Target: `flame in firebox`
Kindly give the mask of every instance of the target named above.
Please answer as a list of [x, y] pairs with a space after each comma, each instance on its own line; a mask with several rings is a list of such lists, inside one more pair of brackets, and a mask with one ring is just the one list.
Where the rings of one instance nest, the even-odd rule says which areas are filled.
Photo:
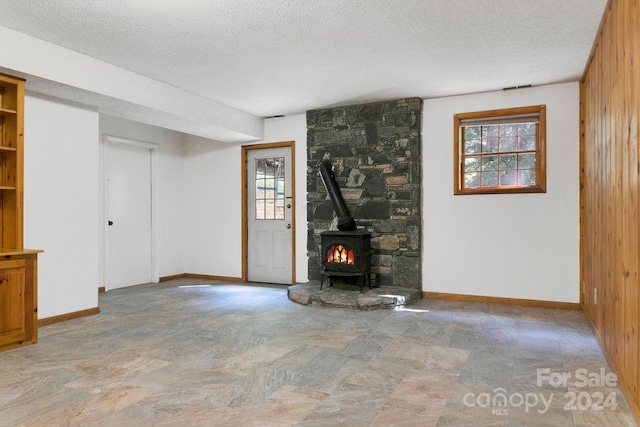
[[328, 253], [327, 262], [332, 263], [350, 264], [353, 265], [355, 264], [353, 251], [347, 247], [343, 245], [337, 245], [329, 247]]

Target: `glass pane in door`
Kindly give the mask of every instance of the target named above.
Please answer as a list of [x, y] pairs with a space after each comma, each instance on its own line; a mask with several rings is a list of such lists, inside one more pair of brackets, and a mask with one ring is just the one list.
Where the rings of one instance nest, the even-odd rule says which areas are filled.
[[255, 185], [256, 191], [255, 202], [256, 210], [255, 214], [256, 220], [285, 220], [285, 157], [276, 157], [274, 158], [259, 158], [255, 160], [256, 164], [255, 171]]

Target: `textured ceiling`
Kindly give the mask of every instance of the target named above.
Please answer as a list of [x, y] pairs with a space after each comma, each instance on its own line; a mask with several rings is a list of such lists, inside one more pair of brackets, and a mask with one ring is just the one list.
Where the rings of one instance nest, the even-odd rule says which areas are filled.
[[0, 25], [116, 65], [249, 113], [263, 117], [292, 114], [322, 107], [413, 96], [426, 98], [485, 91], [520, 85], [539, 85], [580, 79], [583, 71], [607, 0], [214, 0], [0, 0]]

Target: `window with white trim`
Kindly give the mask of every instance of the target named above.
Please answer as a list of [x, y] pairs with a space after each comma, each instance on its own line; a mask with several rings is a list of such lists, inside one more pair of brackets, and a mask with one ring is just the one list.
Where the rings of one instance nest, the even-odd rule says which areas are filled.
[[454, 194], [508, 193], [527, 192], [546, 192], [546, 161], [545, 157], [546, 109], [544, 105], [466, 113], [454, 114], [454, 154], [455, 158], [454, 179]]

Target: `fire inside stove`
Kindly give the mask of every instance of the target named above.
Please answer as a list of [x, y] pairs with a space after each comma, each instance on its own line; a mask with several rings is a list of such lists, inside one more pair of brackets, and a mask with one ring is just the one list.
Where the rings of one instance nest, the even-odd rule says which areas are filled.
[[354, 251], [352, 249], [341, 244], [329, 247], [327, 254], [327, 263], [336, 263], [343, 264], [354, 265], [355, 263]]

